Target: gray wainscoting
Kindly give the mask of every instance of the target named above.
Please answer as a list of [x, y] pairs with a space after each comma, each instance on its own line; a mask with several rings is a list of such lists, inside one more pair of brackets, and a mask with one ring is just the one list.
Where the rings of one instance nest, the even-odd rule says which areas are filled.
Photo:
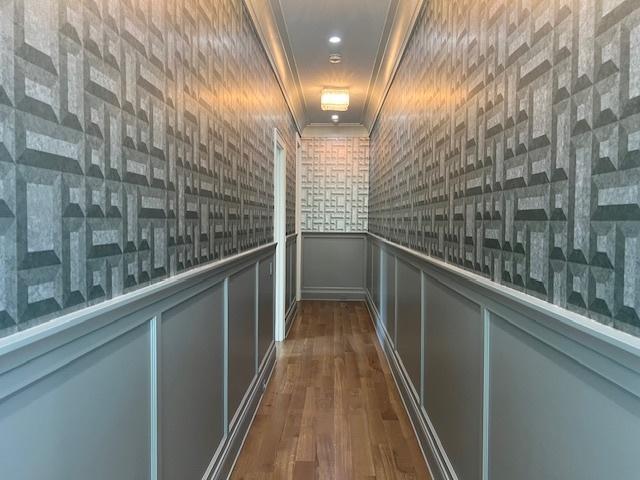
[[[379, 246], [371, 242], [370, 247], [371, 276], [372, 274], [371, 284], [372, 300], [378, 311], [382, 311], [381, 304], [381, 290], [382, 286], [381, 282], [383, 278], [381, 274], [381, 267], [382, 263], [380, 258], [381, 252]], [[395, 329], [393, 335], [395, 339]]]
[[298, 234], [294, 234], [287, 235], [286, 246], [286, 276], [285, 299], [285, 330], [287, 336], [292, 326], [297, 309], [297, 293], [296, 289], [297, 281], [297, 248]]
[[227, 477], [250, 424], [275, 361], [273, 261], [275, 246], [270, 244], [195, 270], [0, 340], [0, 478], [12, 480], [148, 479], [152, 480], [215, 479]]
[[228, 361], [229, 371], [234, 373], [228, 377], [228, 411], [232, 424], [237, 414], [241, 413], [240, 406], [256, 373], [256, 365], [257, 351], [254, 347], [256, 343], [256, 274], [254, 266], [250, 266], [231, 276], [228, 281], [228, 315], [231, 320], [228, 325]]
[[[400, 261], [396, 266], [397, 272], [397, 299], [396, 308], [397, 312], [396, 337], [395, 345], [405, 370], [416, 389], [415, 394], [419, 393], [420, 389], [421, 361], [421, 343], [422, 339], [421, 330], [421, 274], [420, 270]], [[387, 297], [386, 293], [380, 293], [379, 297]], [[380, 280], [379, 284], [384, 285], [385, 281]], [[386, 271], [380, 267], [379, 272]], [[383, 252], [383, 259], [387, 255]]]
[[[159, 412], [162, 429], [161, 446], [159, 453], [163, 478], [201, 478], [210, 463], [212, 454], [222, 442], [225, 433], [224, 396], [224, 374], [225, 370], [224, 355], [224, 284], [218, 284], [162, 313], [159, 362], [160, 381], [159, 396], [162, 400]], [[186, 438], [194, 441], [185, 442]]]
[[383, 293], [380, 299], [380, 310], [382, 313], [381, 317], [383, 321], [383, 325], [388, 335], [395, 341], [396, 337], [396, 298], [400, 299], [403, 294], [397, 292], [396, 283], [396, 278], [401, 289], [403, 282], [407, 282], [400, 275], [396, 275], [396, 262], [394, 257], [387, 255], [383, 257], [381, 268], [385, 273], [376, 280], [384, 284], [380, 287]]
[[258, 347], [257, 358], [260, 365], [266, 360], [266, 356], [273, 342], [275, 323], [274, 310], [275, 306], [273, 274], [274, 263], [271, 256], [260, 261], [258, 273], [258, 341]]
[[478, 276], [369, 234], [366, 250], [372, 263], [366, 267], [367, 303], [375, 320], [377, 332], [422, 447], [435, 479], [499, 480], [555, 478], [564, 480], [637, 478], [640, 467], [640, 458], [637, 454], [637, 440], [640, 436], [640, 340], [511, 289], [507, 289]]
[[[78, 479], [150, 478], [150, 462], [152, 449], [150, 438], [152, 411], [150, 393], [151, 383], [151, 326], [147, 321], [119, 334], [98, 345], [91, 341], [71, 362], [61, 358], [65, 352], [51, 358], [65, 363], [59, 369], [8, 395], [4, 384], [4, 397], [0, 402], [0, 477], [13, 480], [49, 479], [53, 480]], [[30, 368], [27, 363], [20, 368]]]
[[303, 232], [302, 237], [302, 272], [301, 295], [303, 299], [317, 299], [364, 300], [366, 295], [367, 248], [366, 233], [332, 233]]

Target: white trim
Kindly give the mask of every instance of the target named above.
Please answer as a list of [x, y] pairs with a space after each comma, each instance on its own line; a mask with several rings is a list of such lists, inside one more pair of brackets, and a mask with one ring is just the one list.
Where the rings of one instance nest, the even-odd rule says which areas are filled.
[[405, 50], [412, 35], [417, 20], [425, 0], [399, 0], [389, 35], [384, 46], [380, 46], [378, 54], [380, 64], [375, 74], [375, 78], [372, 78], [363, 112], [363, 123], [366, 127], [369, 134], [372, 132], [401, 62]]
[[286, 330], [285, 335], [285, 339], [288, 338], [290, 332], [296, 319], [298, 311], [299, 305], [298, 307], [298, 302], [293, 302], [287, 312], [285, 319], [285, 326]]
[[[247, 412], [246, 409], [254, 398], [257, 392], [260, 392], [255, 408], [251, 414], [251, 418], [248, 423], [242, 434], [242, 438], [230, 466], [225, 478], [228, 479], [231, 477], [250, 431], [259, 410], [269, 384], [275, 371], [276, 359], [277, 356], [275, 344], [272, 344], [266, 356], [265, 368], [270, 361], [272, 363], [268, 370], [264, 370], [257, 375], [259, 380], [252, 388], [252, 394], [250, 399], [245, 406], [245, 410], [242, 415], [245, 416]], [[229, 435], [229, 439], [226, 438], [220, 445], [225, 447], [219, 453], [220, 447], [212, 459], [212, 464], [216, 463], [218, 457], [225, 459], [234, 446], [234, 442], [240, 430], [236, 429]], [[216, 470], [210, 469], [203, 478], [203, 480], [220, 478], [225, 463], [223, 459], [217, 466]]]
[[[426, 276], [425, 272], [421, 270], [420, 273], [420, 349], [420, 375], [419, 396], [418, 401], [422, 408], [425, 408], [426, 399], [425, 395], [426, 387], [425, 377], [426, 375], [425, 362], [426, 340], [426, 321], [427, 297]], [[385, 256], [389, 256], [388, 252]], [[397, 301], [393, 302], [397, 305]]]
[[[435, 479], [440, 478], [435, 476], [426, 451], [414, 422], [414, 416], [411, 412], [403, 393], [411, 394], [401, 388], [400, 381], [405, 381], [396, 377], [402, 375], [398, 368], [397, 359], [393, 356], [393, 363], [390, 354], [393, 355], [393, 351], [389, 352], [388, 349], [393, 350], [393, 343], [389, 340], [387, 332], [379, 327], [382, 321], [368, 290], [365, 303], [376, 334], [378, 345], [386, 361], [390, 371], [392, 379], [395, 385], [403, 406], [408, 418], [429, 473], [430, 478]], [[434, 451], [434, 447], [430, 443], [429, 447]], [[427, 438], [428, 442], [432, 442], [432, 438]], [[441, 460], [436, 457], [437, 461]], [[442, 469], [442, 465], [438, 465]]]
[[298, 74], [293, 57], [290, 51], [290, 45], [284, 31], [286, 42], [283, 38], [283, 33], [279, 29], [276, 14], [273, 10], [271, 2], [258, 0], [243, 0], [249, 15], [264, 50], [267, 58], [291, 115], [297, 130], [301, 132], [306, 123], [306, 107]]
[[228, 424], [229, 432], [233, 432], [241, 418], [244, 414], [246, 410], [253, 392], [258, 388], [259, 384], [259, 380], [260, 372], [256, 372], [253, 377], [246, 392], [244, 394], [236, 410], [233, 414]]
[[339, 138], [364, 137], [369, 138], [369, 130], [364, 125], [358, 124], [340, 124], [336, 125], [330, 124], [309, 124], [302, 130], [302, 138], [315, 138], [319, 137], [324, 138]]
[[227, 449], [228, 445], [227, 439], [229, 437], [225, 434], [220, 442], [213, 455], [202, 478], [204, 480], [208, 479], [211, 475], [212, 472], [219, 460], [223, 451]]
[[490, 335], [491, 327], [490, 312], [486, 307], [482, 307], [483, 331], [483, 386], [482, 413], [483, 417], [482, 422], [482, 480], [489, 480], [489, 425], [490, 379]]
[[[99, 315], [104, 315], [120, 308], [129, 307], [139, 301], [148, 301], [151, 305], [154, 301], [147, 298], [153, 295], [168, 295], [173, 293], [172, 289], [179, 287], [185, 282], [200, 276], [210, 274], [218, 270], [230, 267], [240, 262], [274, 246], [274, 242], [194, 268], [153, 284], [116, 297], [93, 306], [89, 306], [32, 327], [26, 330], [9, 335], [0, 339], [0, 356], [2, 356], [71, 328]], [[0, 367], [0, 372], [4, 371]]]
[[[307, 104], [287, 31], [287, 23], [279, 3], [275, 1], [243, 0], [248, 12], [286, 102], [299, 132], [303, 132], [308, 125], [333, 127], [333, 124], [307, 124]], [[366, 88], [366, 99], [363, 107], [362, 124], [349, 124], [344, 126], [359, 128], [364, 132], [362, 136], [368, 136], [374, 126], [414, 28], [418, 15], [425, 0], [395, 0], [390, 5], [385, 24], [380, 34], [375, 58]], [[393, 3], [396, 7], [391, 12]]]
[[162, 478], [160, 457], [161, 439], [160, 431], [161, 425], [160, 413], [161, 409], [160, 403], [160, 383], [161, 379], [159, 358], [161, 358], [161, 313], [150, 320], [150, 389], [150, 433], [151, 445], [150, 474], [151, 480], [157, 480]]
[[640, 358], [640, 338], [601, 323], [581, 315], [519, 291], [497, 283], [471, 272], [403, 246], [372, 233], [367, 233], [371, 238], [416, 258], [439, 269], [463, 278], [473, 284], [488, 290], [523, 306], [527, 307], [559, 321], [563, 324], [587, 334], [635, 356]]
[[296, 185], [295, 218], [295, 229], [297, 237], [296, 244], [296, 294], [295, 298], [297, 302], [301, 300], [301, 294], [302, 258], [302, 222], [301, 201], [302, 191], [301, 178], [302, 146], [302, 140], [298, 134], [296, 137]]
[[307, 287], [302, 289], [302, 300], [309, 300], [340, 301], [364, 301], [366, 294], [366, 288], [341, 288], [315, 287]]
[[[419, 421], [423, 422], [431, 442], [437, 448], [437, 456], [442, 467], [451, 480], [458, 480], [458, 477], [445, 449], [429, 416], [424, 405], [421, 406], [418, 406], [418, 411], [422, 414], [422, 418], [419, 417]], [[410, 381], [407, 382], [410, 387]]]
[[259, 357], [259, 335], [260, 313], [260, 260], [257, 260], [254, 266], [255, 272], [255, 285], [254, 326], [254, 355], [255, 359], [254, 366], [256, 372], [260, 371], [261, 360]]
[[286, 146], [277, 128], [274, 128], [274, 231], [274, 240], [276, 244], [275, 267], [275, 340], [279, 342], [284, 340], [286, 334], [285, 329], [285, 300], [286, 278]]
[[[424, 278], [428, 278], [479, 306], [481, 311], [482, 345], [482, 386], [481, 409], [482, 427], [480, 479], [487, 480], [490, 476], [490, 460], [491, 456], [490, 433], [491, 370], [490, 359], [492, 344], [490, 335], [496, 321], [504, 322], [530, 338], [576, 365], [580, 367], [580, 371], [604, 381], [611, 387], [633, 395], [634, 401], [640, 397], [638, 358], [631, 352], [633, 345], [625, 349], [616, 343], [594, 334], [585, 326], [590, 320], [583, 324], [552, 314], [545, 313], [532, 302], [532, 297], [503, 286], [494, 285], [488, 280], [458, 268], [370, 234], [370, 243], [402, 262], [421, 270]], [[378, 331], [378, 336], [388, 361], [422, 448], [427, 455], [430, 466], [437, 474], [433, 479], [453, 479], [456, 474], [430, 419], [425, 407], [416, 403], [411, 382], [389, 337], [381, 327], [381, 314], [373, 303], [372, 290], [367, 291], [367, 305]], [[543, 305], [544, 309], [551, 311], [556, 309], [551, 305]], [[567, 318], [573, 312], [562, 312]], [[424, 352], [420, 352], [424, 363]]]
[[320, 230], [304, 230], [300, 233], [306, 236], [316, 235], [321, 236], [333, 235], [341, 237], [352, 235], [358, 236], [366, 236], [371, 234], [366, 231], [361, 231], [357, 230], [351, 231], [342, 231]]
[[223, 404], [223, 418], [224, 424], [223, 431], [225, 440], [229, 434], [229, 403], [228, 398], [229, 374], [229, 277], [224, 279], [223, 288], [223, 364], [223, 389], [224, 393]]

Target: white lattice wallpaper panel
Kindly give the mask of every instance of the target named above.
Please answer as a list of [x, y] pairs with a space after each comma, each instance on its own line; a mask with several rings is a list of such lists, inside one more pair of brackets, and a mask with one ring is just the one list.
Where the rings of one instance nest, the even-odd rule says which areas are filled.
[[368, 138], [309, 138], [302, 140], [301, 171], [301, 227], [303, 231], [341, 231], [345, 232], [366, 231], [368, 222], [368, 192], [369, 142]]

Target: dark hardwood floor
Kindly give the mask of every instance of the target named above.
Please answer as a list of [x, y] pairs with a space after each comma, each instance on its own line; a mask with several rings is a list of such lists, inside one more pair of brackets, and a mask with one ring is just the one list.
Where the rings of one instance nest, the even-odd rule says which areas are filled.
[[288, 340], [279, 346], [276, 367], [231, 478], [238, 479], [430, 479], [429, 474], [387, 364], [376, 340], [374, 329], [365, 304], [357, 302], [304, 301]]

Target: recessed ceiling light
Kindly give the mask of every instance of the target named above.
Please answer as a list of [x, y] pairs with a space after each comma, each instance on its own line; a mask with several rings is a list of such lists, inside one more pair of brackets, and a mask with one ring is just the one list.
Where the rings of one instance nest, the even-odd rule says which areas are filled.
[[341, 37], [337, 36], [332, 36], [329, 38], [329, 42], [333, 44], [337, 44], [341, 42]]
[[339, 53], [334, 53], [329, 55], [329, 62], [332, 64], [336, 64], [341, 63], [342, 59], [342, 55]]
[[335, 123], [337, 123], [339, 120], [339, 115], [335, 114], [331, 116], [331, 120]]

